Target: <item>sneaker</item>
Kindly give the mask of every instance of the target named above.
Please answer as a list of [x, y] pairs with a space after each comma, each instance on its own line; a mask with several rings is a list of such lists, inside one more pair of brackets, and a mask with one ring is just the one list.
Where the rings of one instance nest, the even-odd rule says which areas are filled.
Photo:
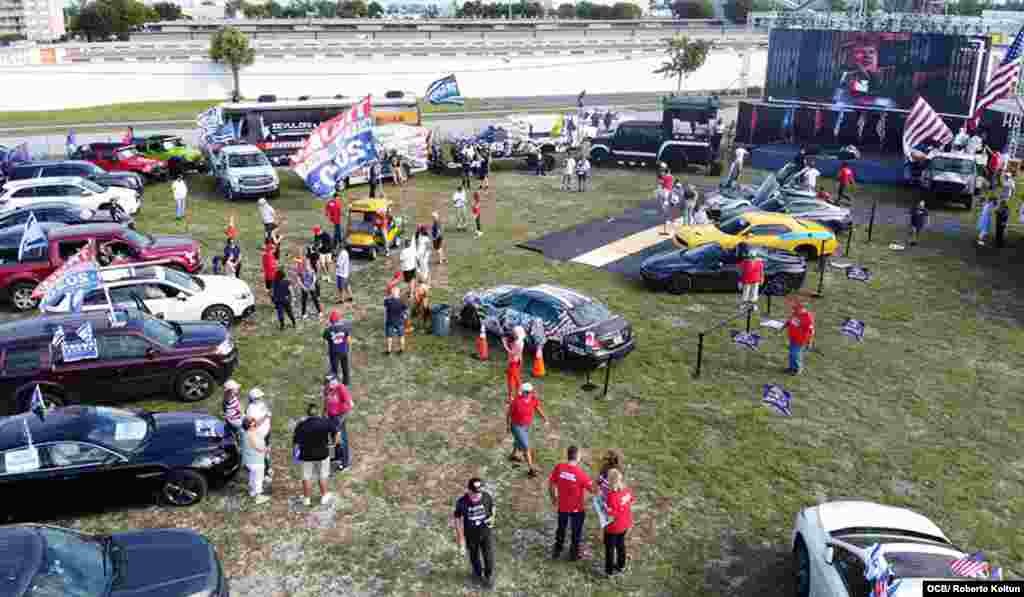
[[334, 496], [332, 492], [328, 492], [321, 497], [321, 501], [320, 504], [322, 505], [326, 505], [333, 501]]
[[304, 497], [302, 501], [303, 505], [307, 507], [311, 507], [311, 498], [307, 497]]
[[481, 237], [483, 234], [483, 232], [481, 231], [477, 231], [476, 234], [477, 237]]
[[254, 504], [259, 505], [266, 503], [270, 500], [270, 497], [266, 495], [261, 494], [254, 497]]

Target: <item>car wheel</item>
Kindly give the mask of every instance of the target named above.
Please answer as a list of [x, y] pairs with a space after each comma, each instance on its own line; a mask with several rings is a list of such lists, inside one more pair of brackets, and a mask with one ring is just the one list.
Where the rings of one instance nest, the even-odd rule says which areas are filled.
[[804, 258], [808, 262], [815, 260], [817, 257], [817, 250], [813, 246], [805, 245], [796, 248], [795, 252]]
[[608, 153], [605, 149], [601, 148], [597, 148], [592, 150], [590, 154], [590, 159], [594, 165], [598, 165], [603, 164], [608, 161], [609, 157]]
[[161, 496], [167, 504], [178, 507], [188, 507], [199, 503], [204, 499], [208, 491], [208, 482], [204, 475], [194, 470], [188, 469], [181, 469], [170, 472], [167, 476], [161, 489]]
[[479, 330], [480, 324], [479, 315], [476, 310], [476, 309], [471, 306], [467, 305], [463, 309], [460, 315], [460, 323], [466, 328], [474, 330]]
[[213, 376], [205, 370], [201, 369], [190, 369], [181, 374], [178, 379], [176, 385], [177, 396], [184, 402], [196, 402], [204, 400], [210, 396], [213, 392], [215, 382]]
[[34, 309], [38, 306], [39, 299], [33, 298], [32, 294], [36, 287], [36, 285], [28, 283], [16, 283], [10, 290], [10, 300], [15, 309], [22, 312]]
[[217, 321], [226, 327], [230, 327], [234, 320], [234, 314], [230, 308], [224, 305], [215, 305], [207, 308], [202, 314], [202, 319], [209, 321]]
[[676, 272], [670, 279], [668, 289], [672, 294], [683, 294], [692, 290], [693, 286], [692, 278], [687, 274]]
[[794, 550], [796, 595], [798, 597], [809, 597], [810, 591], [810, 564], [807, 549], [802, 539], [798, 539], [797, 544]]

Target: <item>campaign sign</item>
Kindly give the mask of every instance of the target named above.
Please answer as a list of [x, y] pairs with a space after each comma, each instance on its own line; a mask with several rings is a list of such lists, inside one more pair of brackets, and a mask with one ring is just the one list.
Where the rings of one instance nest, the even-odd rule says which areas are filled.
[[758, 350], [759, 343], [761, 339], [760, 335], [753, 333], [742, 332], [733, 330], [731, 333], [731, 337], [736, 344], [754, 351]]
[[92, 332], [92, 327], [91, 323], [86, 323], [79, 327], [76, 331], [74, 335], [65, 335], [60, 345], [64, 362], [68, 363], [82, 360], [98, 358], [98, 347]]
[[852, 338], [858, 341], [863, 341], [865, 330], [865, 324], [862, 320], [849, 319], [845, 319], [840, 330], [841, 334]]
[[303, 179], [310, 190], [318, 196], [325, 197], [333, 193], [338, 183], [357, 169], [377, 159], [377, 144], [374, 136], [371, 99], [367, 96], [346, 111], [318, 126], [308, 138], [301, 150], [291, 157], [292, 170]]
[[846, 269], [847, 277], [848, 279], [853, 280], [867, 282], [871, 280], [871, 273], [869, 269], [853, 266]]
[[763, 388], [762, 403], [771, 407], [778, 413], [784, 416], [791, 416], [791, 394], [780, 386], [773, 384], [765, 384]]
[[37, 449], [33, 446], [29, 446], [20, 450], [9, 451], [4, 454], [4, 465], [7, 474], [19, 473], [40, 470], [40, 459]]
[[604, 528], [613, 522], [613, 518], [607, 515], [606, 502], [600, 495], [594, 495], [592, 498], [592, 503], [594, 510], [598, 517], [601, 527]]
[[224, 424], [212, 418], [210, 419], [200, 419], [195, 421], [195, 433], [197, 438], [217, 438], [224, 437], [225, 429]]
[[464, 100], [460, 92], [454, 73], [430, 84], [424, 96], [427, 101], [432, 104], [446, 104], [464, 105]]

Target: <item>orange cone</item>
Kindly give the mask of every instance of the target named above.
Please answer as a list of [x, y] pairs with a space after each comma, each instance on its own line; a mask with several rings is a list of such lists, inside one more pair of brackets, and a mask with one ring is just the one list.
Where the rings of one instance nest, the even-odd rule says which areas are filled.
[[477, 339], [477, 349], [479, 360], [488, 360], [489, 355], [488, 352], [488, 342], [484, 326], [481, 324], [480, 334]]
[[545, 374], [545, 367], [542, 348], [538, 347], [536, 351], [533, 363], [532, 374], [535, 377], [543, 377]]

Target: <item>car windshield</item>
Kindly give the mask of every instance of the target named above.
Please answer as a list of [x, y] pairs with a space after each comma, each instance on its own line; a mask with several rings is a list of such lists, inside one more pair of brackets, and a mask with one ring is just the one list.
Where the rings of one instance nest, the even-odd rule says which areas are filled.
[[81, 182], [81, 186], [86, 189], [95, 193], [101, 193], [105, 191], [105, 187], [87, 179], [83, 179]]
[[975, 169], [975, 163], [969, 159], [961, 159], [949, 157], [940, 157], [932, 158], [931, 165], [931, 169], [935, 171], [944, 172], [954, 172], [960, 174], [969, 175], [974, 173]]
[[957, 578], [950, 566], [952, 558], [949, 554], [910, 552], [893, 552], [885, 551], [885, 559], [892, 565], [895, 576], [899, 578]]
[[126, 160], [138, 156], [138, 152], [133, 148], [125, 148], [116, 151], [117, 159], [122, 160]]
[[181, 327], [175, 323], [171, 323], [150, 317], [145, 317], [143, 325], [143, 330], [146, 336], [165, 346], [172, 346], [176, 345], [181, 334]]
[[39, 568], [22, 597], [99, 597], [106, 594], [113, 571], [113, 565], [108, 561], [104, 541], [61, 529], [46, 527], [37, 527], [37, 531], [45, 543], [45, 551]]
[[90, 162], [76, 162], [76, 165], [82, 166], [87, 170], [89, 174], [94, 175], [104, 174], [107, 172], [97, 165]]
[[151, 430], [152, 419], [148, 416], [144, 417], [125, 410], [103, 407], [96, 407], [94, 411], [93, 423], [87, 435], [87, 440], [106, 447], [125, 452], [131, 452], [138, 448], [147, 438]]
[[182, 147], [183, 145], [182, 141], [178, 139], [170, 139], [163, 142], [163, 146], [164, 150], [172, 150], [178, 147]]
[[741, 216], [737, 216], [719, 224], [718, 228], [722, 233], [730, 235], [737, 235], [748, 227], [749, 223]]
[[173, 269], [164, 268], [164, 278], [168, 281], [178, 286], [194, 293], [198, 293], [202, 290], [202, 286], [195, 277]]
[[153, 238], [147, 235], [136, 231], [126, 227], [123, 231], [125, 240], [126, 240], [134, 245], [144, 247], [152, 245], [154, 241]]
[[584, 302], [575, 307], [569, 312], [573, 320], [581, 327], [586, 327], [610, 318], [611, 314], [605, 306], [595, 301], [593, 302]]
[[228, 157], [228, 165], [233, 168], [252, 167], [269, 166], [269, 162], [263, 153], [259, 152], [236, 154], [230, 154]]

